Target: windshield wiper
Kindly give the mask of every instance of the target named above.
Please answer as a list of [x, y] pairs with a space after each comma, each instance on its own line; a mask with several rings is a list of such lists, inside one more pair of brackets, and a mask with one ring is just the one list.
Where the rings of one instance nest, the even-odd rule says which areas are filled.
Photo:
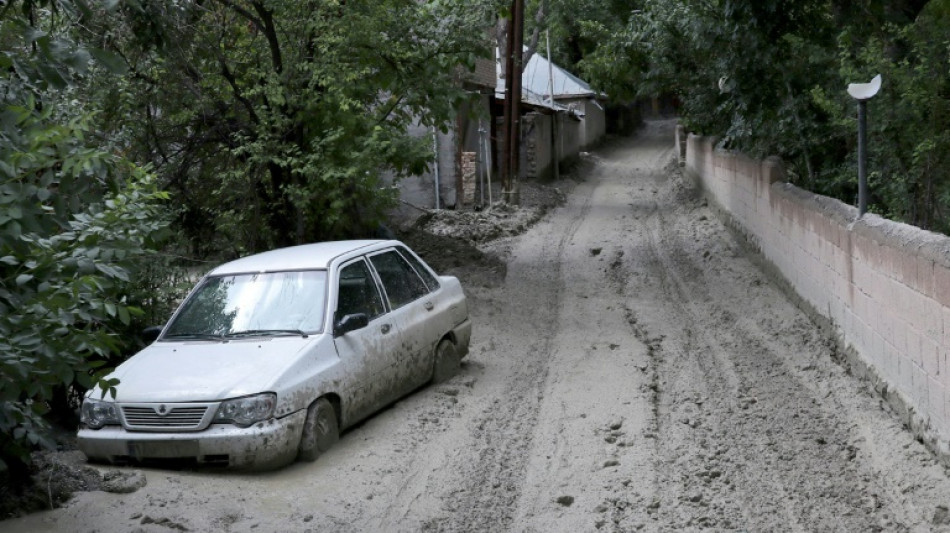
[[191, 333], [179, 333], [167, 334], [163, 336], [163, 339], [191, 339], [214, 340], [222, 340], [222, 335], [215, 334], [203, 333], [189, 332]]
[[228, 333], [226, 337], [256, 336], [297, 335], [307, 338], [308, 334], [302, 330], [296, 329], [252, 329], [250, 330], [242, 330]]

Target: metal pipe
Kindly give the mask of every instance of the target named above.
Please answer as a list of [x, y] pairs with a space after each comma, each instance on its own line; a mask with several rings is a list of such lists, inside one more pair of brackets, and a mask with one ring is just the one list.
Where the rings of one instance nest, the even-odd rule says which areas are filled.
[[549, 30], [546, 30], [545, 34], [546, 36], [546, 48], [548, 67], [549, 78], [548, 85], [549, 98], [549, 102], [553, 109], [554, 104], [553, 81], [553, 61], [551, 57], [551, 51], [549, 34]]
[[552, 157], [554, 166], [553, 171], [555, 180], [560, 180], [559, 167], [560, 151], [558, 145], [559, 141], [558, 114], [554, 104], [553, 79], [553, 61], [551, 55], [551, 51], [549, 34], [549, 30], [546, 30], [546, 43], [549, 78], [549, 84], [548, 84], [550, 104], [552, 108], [552, 141], [551, 145], [553, 154]]
[[[500, 163], [502, 190], [503, 195], [509, 190], [511, 181], [510, 154], [512, 149], [511, 126], [513, 119], [513, 85], [515, 77], [514, 48], [514, 22], [512, 17], [507, 20], [506, 27], [507, 38], [504, 52], [505, 66], [504, 72], [505, 78], [505, 95], [503, 111], [503, 131], [502, 135], [503, 141], [502, 154]], [[512, 0], [511, 13], [515, 11], [516, 0]]]
[[432, 126], [435, 158], [434, 170], [435, 192], [435, 210], [441, 209], [440, 202], [440, 166], [439, 162], [440, 158], [437, 127]]
[[493, 163], [492, 152], [492, 146], [493, 142], [492, 139], [491, 132], [490, 129], [485, 139], [486, 151], [486, 158], [487, 162], [486, 169], [487, 186], [489, 199], [489, 208], [493, 204], [492, 193], [492, 179], [491, 181]]
[[479, 134], [479, 158], [482, 166], [479, 175], [480, 205], [484, 206], [484, 201], [485, 193], [484, 188], [485, 184], [484, 183], [486, 168], [486, 164], [487, 158], [485, 152], [485, 135], [486, 131], [481, 120], [480, 119], [478, 132]]

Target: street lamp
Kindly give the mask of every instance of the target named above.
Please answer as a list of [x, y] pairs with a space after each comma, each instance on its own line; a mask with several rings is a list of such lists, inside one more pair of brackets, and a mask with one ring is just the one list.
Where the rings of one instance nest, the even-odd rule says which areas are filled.
[[879, 92], [882, 80], [881, 75], [877, 75], [869, 83], [853, 83], [849, 84], [847, 91], [858, 103], [858, 164], [859, 186], [859, 217], [866, 213], [867, 207], [868, 188], [866, 171], [867, 149], [867, 101], [873, 97]]

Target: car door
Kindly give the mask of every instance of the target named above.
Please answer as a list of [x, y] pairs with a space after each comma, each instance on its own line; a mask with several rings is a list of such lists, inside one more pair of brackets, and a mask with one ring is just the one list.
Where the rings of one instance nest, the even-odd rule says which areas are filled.
[[396, 377], [393, 372], [397, 366], [395, 358], [399, 342], [398, 331], [385, 307], [378, 285], [366, 261], [361, 258], [343, 264], [339, 269], [335, 290], [336, 300], [333, 323], [337, 324], [345, 315], [365, 314], [370, 321], [366, 327], [335, 336], [334, 341], [337, 352], [344, 369], [344, 385], [340, 389], [346, 397], [342, 398], [343, 419], [345, 423], [361, 419], [391, 400]]
[[428, 380], [431, 375], [433, 350], [438, 339], [433, 331], [430, 319], [434, 304], [429, 297], [428, 287], [407, 261], [394, 248], [368, 256], [382, 284], [391, 310], [390, 313], [393, 324], [399, 329], [400, 345], [395, 355], [397, 362], [397, 373], [405, 382], [404, 392], [411, 390]]
[[400, 255], [407, 260], [417, 274], [421, 277], [427, 288], [428, 293], [424, 297], [424, 306], [429, 316], [424, 323], [426, 339], [431, 339], [434, 348], [444, 335], [452, 329], [455, 324], [450, 317], [438, 278], [415, 254], [406, 248], [401, 246], [396, 248]]

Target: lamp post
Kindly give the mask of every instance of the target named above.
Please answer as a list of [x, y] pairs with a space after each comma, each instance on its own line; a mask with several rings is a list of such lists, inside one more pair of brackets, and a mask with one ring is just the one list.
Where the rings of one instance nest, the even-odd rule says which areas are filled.
[[847, 91], [858, 103], [858, 167], [859, 189], [859, 217], [864, 215], [867, 210], [868, 187], [866, 170], [867, 150], [867, 101], [873, 97], [879, 92], [882, 80], [880, 75], [876, 75], [869, 83], [853, 83], [849, 84]]

